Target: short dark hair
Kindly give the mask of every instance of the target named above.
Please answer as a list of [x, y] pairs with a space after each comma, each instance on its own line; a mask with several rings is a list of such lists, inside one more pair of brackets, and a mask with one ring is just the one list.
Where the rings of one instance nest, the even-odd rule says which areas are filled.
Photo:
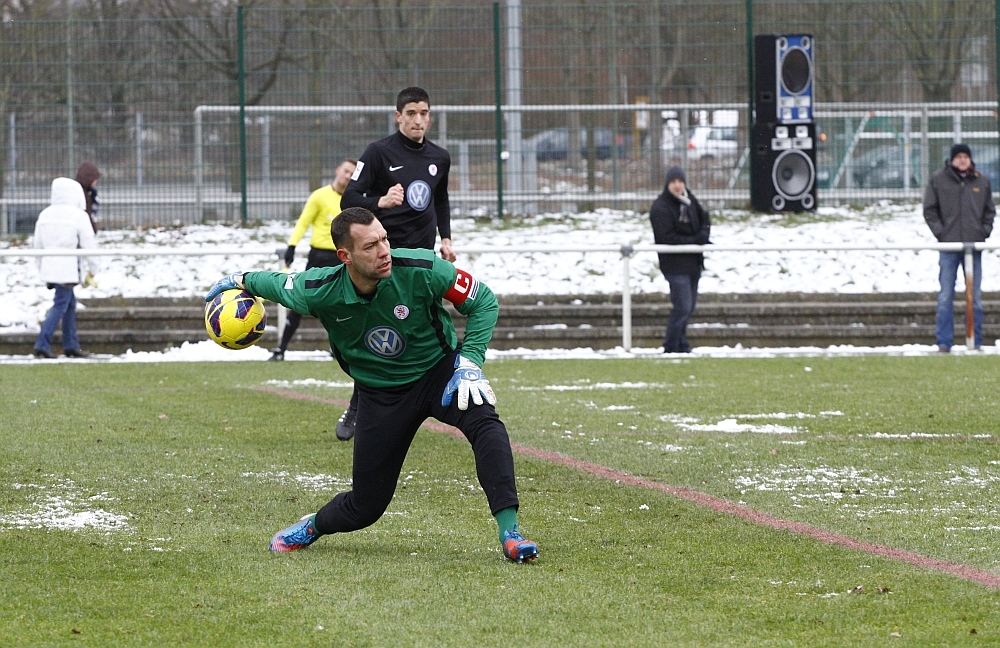
[[361, 207], [350, 207], [340, 212], [334, 219], [331, 225], [331, 235], [337, 249], [344, 248], [351, 250], [353, 249], [353, 241], [350, 232], [350, 226], [354, 224], [369, 225], [374, 221], [375, 217], [373, 213], [365, 208]]
[[355, 166], [357, 166], [358, 160], [353, 158], [346, 158], [342, 160], [341, 164], [345, 163], [349, 163]]
[[403, 89], [397, 96], [396, 103], [396, 108], [397, 112], [401, 112], [406, 105], [410, 103], [426, 102], [430, 108], [430, 99], [428, 94], [424, 89], [414, 86]]

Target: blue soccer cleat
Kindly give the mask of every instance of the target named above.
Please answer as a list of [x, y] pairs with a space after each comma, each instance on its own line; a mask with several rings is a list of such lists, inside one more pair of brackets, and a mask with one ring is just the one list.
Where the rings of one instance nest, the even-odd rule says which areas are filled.
[[299, 522], [279, 532], [272, 538], [269, 548], [273, 552], [289, 552], [304, 549], [318, 539], [321, 535], [315, 528], [315, 515], [311, 514], [301, 518]]
[[502, 546], [505, 557], [516, 563], [520, 563], [532, 561], [538, 558], [539, 553], [537, 544], [532, 541], [524, 539], [521, 535], [516, 525], [515, 528], [503, 532]]

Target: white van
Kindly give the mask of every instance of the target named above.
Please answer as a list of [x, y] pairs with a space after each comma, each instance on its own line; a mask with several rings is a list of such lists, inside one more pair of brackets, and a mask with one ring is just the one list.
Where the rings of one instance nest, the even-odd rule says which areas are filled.
[[705, 158], [729, 160], [734, 159], [738, 154], [737, 127], [698, 126], [692, 130], [688, 140], [688, 150], [687, 155], [689, 160]]

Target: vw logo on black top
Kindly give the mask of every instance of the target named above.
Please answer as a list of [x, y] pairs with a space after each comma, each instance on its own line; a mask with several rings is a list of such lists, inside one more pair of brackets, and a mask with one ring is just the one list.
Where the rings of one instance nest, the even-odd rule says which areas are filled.
[[393, 328], [388, 326], [379, 326], [370, 330], [365, 336], [365, 343], [367, 348], [373, 353], [381, 357], [389, 359], [395, 358], [402, 354], [405, 348], [405, 342], [399, 332]]
[[409, 205], [416, 211], [423, 211], [430, 205], [431, 190], [429, 184], [422, 180], [416, 180], [409, 185], [406, 192], [406, 198]]

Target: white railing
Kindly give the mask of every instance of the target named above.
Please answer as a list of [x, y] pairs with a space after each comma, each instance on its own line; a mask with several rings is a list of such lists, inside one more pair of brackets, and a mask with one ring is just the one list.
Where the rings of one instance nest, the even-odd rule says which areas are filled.
[[[1000, 250], [1000, 243], [924, 243], [920, 244], [882, 244], [776, 245], [772, 246], [750, 245], [664, 245], [646, 244], [624, 245], [562, 246], [558, 247], [538, 245], [518, 246], [472, 246], [455, 248], [456, 253], [465, 254], [609, 253], [620, 253], [622, 266], [622, 346], [627, 352], [632, 347], [632, 327], [630, 261], [635, 254], [648, 252], [669, 254], [738, 252], [742, 253], [777, 252], [844, 252], [867, 251], [948, 251], [965, 253], [966, 315], [966, 343], [970, 350], [975, 348], [972, 332], [972, 287], [973, 251]], [[171, 248], [149, 249], [145, 248], [51, 249], [14, 248], [0, 249], [0, 258], [13, 257], [75, 256], [80, 257], [111, 256], [147, 257], [176, 256], [282, 256], [284, 248], [213, 247], [209, 248]], [[284, 307], [279, 307], [279, 337], [283, 329], [285, 317]]]

